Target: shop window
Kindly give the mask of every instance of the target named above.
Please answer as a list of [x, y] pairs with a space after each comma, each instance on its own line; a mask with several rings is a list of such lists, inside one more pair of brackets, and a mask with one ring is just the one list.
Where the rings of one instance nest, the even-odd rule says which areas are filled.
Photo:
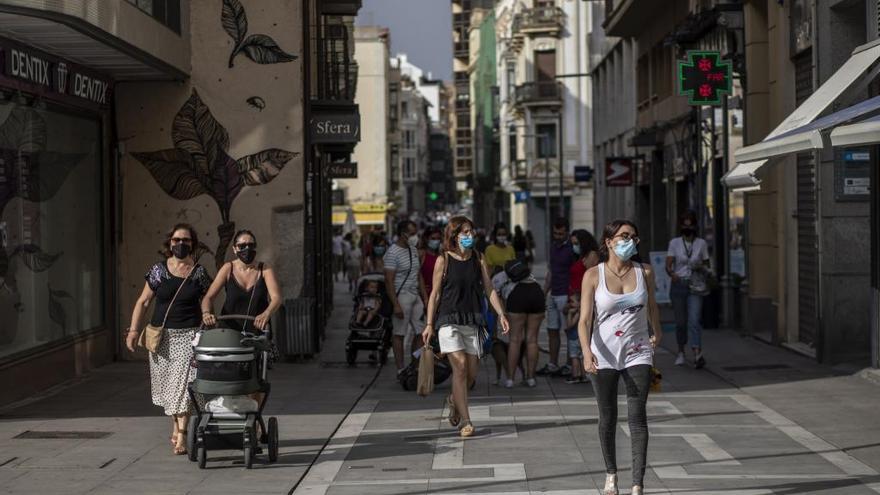
[[650, 58], [648, 54], [646, 54], [639, 57], [637, 65], [637, 104], [640, 106], [647, 104], [651, 97], [650, 91], [651, 87], [650, 80], [651, 76], [650, 67]]
[[181, 30], [181, 13], [180, 0], [126, 0], [131, 4], [152, 17], [175, 32], [180, 34]]
[[54, 110], [43, 104], [17, 98], [12, 101], [0, 99], [0, 322], [0, 358], [66, 339], [79, 333], [103, 327], [105, 310], [102, 165], [101, 160], [101, 127], [98, 120]]

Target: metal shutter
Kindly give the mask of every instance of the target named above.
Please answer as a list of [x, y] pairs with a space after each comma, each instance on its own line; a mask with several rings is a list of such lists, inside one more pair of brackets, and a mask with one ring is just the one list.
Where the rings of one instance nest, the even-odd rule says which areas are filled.
[[[796, 195], [797, 205], [798, 305], [799, 341], [812, 346], [815, 342], [818, 319], [818, 292], [819, 270], [817, 223], [818, 217], [818, 202], [816, 186], [816, 166], [813, 152], [796, 154], [796, 174], [797, 180]], [[812, 50], [806, 50], [795, 57], [795, 91], [796, 105], [800, 106], [813, 92], [813, 75]]]

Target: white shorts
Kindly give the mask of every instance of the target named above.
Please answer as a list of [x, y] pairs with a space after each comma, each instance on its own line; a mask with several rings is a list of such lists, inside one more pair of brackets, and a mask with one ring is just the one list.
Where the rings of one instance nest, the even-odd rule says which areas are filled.
[[476, 327], [471, 326], [446, 324], [440, 327], [438, 333], [440, 351], [445, 354], [460, 351], [480, 357], [482, 353], [482, 344], [480, 341], [480, 333]]
[[422, 321], [424, 314], [424, 305], [419, 295], [406, 292], [401, 292], [398, 296], [398, 301], [403, 311], [403, 318], [401, 319], [396, 316], [392, 316], [393, 326], [393, 335], [406, 337], [409, 334], [418, 335], [424, 330], [424, 322]]

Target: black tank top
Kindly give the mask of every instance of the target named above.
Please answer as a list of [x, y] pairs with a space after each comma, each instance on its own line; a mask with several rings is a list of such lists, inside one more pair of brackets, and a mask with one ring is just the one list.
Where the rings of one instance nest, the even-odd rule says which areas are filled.
[[[263, 275], [263, 264], [259, 263], [258, 268], [260, 273], [257, 281], [251, 290], [245, 290], [238, 282], [233, 272], [234, 268], [231, 266], [230, 273], [225, 286], [226, 299], [220, 315], [227, 315], [232, 314], [241, 315], [256, 316], [265, 311], [269, 304], [268, 290]], [[254, 331], [253, 323], [240, 320], [227, 320], [222, 322], [224, 327], [233, 328], [240, 331], [244, 329]]]
[[447, 269], [442, 283], [440, 302], [436, 318], [436, 326], [442, 326], [447, 324], [486, 327], [486, 322], [483, 316], [483, 293], [482, 270], [477, 256], [474, 252], [468, 260], [460, 261], [451, 256], [446, 255]]

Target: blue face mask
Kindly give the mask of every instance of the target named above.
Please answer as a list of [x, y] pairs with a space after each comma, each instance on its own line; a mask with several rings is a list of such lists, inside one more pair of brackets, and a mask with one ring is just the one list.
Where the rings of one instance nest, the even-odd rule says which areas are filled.
[[579, 244], [573, 244], [572, 246], [572, 250], [575, 255], [581, 255], [581, 248]]
[[631, 239], [627, 240], [622, 240], [616, 243], [614, 247], [614, 251], [617, 256], [623, 261], [627, 261], [635, 254], [637, 250], [635, 241]]
[[437, 239], [430, 239], [428, 242], [428, 247], [432, 250], [437, 250], [439, 249], [441, 244], [441, 240]]
[[474, 243], [474, 239], [473, 235], [468, 235], [464, 236], [459, 236], [459, 243], [462, 249], [469, 249], [473, 247]]
[[386, 250], [387, 249], [383, 246], [377, 246], [373, 248], [373, 252], [378, 256], [381, 256], [385, 254]]

